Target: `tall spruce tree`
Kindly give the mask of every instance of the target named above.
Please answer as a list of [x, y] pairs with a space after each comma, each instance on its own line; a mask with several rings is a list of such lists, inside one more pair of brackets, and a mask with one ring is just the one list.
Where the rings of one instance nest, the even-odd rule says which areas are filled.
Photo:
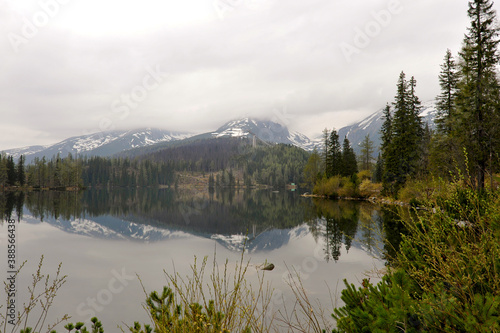
[[343, 142], [342, 153], [342, 160], [340, 174], [344, 177], [351, 176], [357, 173], [358, 171], [356, 156], [352, 147], [351, 146], [349, 141], [347, 137], [345, 137]]
[[392, 117], [391, 108], [389, 104], [387, 104], [383, 111], [383, 118], [384, 120], [381, 129], [381, 139], [382, 143], [381, 148], [382, 151], [385, 151], [388, 146], [390, 145], [392, 137]]
[[380, 153], [379, 152], [378, 156], [374, 171], [372, 180], [374, 183], [378, 183], [383, 181], [383, 160]]
[[461, 143], [467, 148], [469, 160], [475, 172], [476, 185], [478, 189], [484, 188], [485, 176], [492, 153], [499, 145], [499, 113], [498, 115], [500, 91], [496, 67], [500, 59], [497, 49], [499, 41], [499, 30], [496, 20], [496, 13], [493, 9], [493, 2], [489, 0], [475, 0], [469, 2], [468, 14], [471, 24], [464, 38], [463, 48], [460, 54], [461, 60], [459, 64], [461, 77], [459, 83], [459, 92], [457, 98], [457, 105], [459, 121], [453, 135], [459, 138]]
[[456, 101], [458, 80], [459, 78], [457, 70], [457, 65], [450, 50], [448, 49], [444, 58], [444, 62], [441, 66], [441, 71], [439, 75], [439, 82], [441, 89], [441, 94], [436, 97], [436, 106], [438, 113], [435, 121], [439, 132], [445, 134], [450, 134], [452, 125], [451, 122], [456, 113]]
[[7, 156], [3, 153], [1, 154], [0, 155], [0, 186], [3, 187], [7, 184], [8, 177], [7, 161]]
[[7, 185], [12, 186], [16, 185], [17, 175], [14, 161], [13, 156], [9, 155], [8, 157], [7, 155], [7, 164], [6, 162], [7, 169]]
[[321, 158], [323, 165], [324, 170], [323, 171], [325, 176], [327, 176], [329, 171], [327, 170], [330, 170], [332, 165], [331, 162], [328, 152], [330, 144], [330, 133], [329, 131], [326, 127], [323, 131], [323, 138], [322, 136], [323, 142], [323, 149], [321, 154]]
[[25, 159], [23, 155], [22, 154], [19, 158], [17, 166], [17, 173], [16, 171], [17, 180], [20, 186], [24, 186], [25, 184], [26, 177], [25, 172], [25, 168], [24, 164]]
[[340, 175], [342, 166], [342, 151], [341, 146], [339, 142], [339, 137], [337, 131], [333, 128], [329, 135], [327, 154], [327, 161], [329, 161], [329, 164], [326, 170], [327, 170], [326, 177], [329, 178], [333, 176]]
[[419, 115], [420, 109], [420, 102], [415, 93], [416, 81], [413, 77], [407, 82], [405, 73], [401, 72], [397, 85], [397, 92], [394, 103], [394, 114], [392, 118], [386, 117], [385, 124], [390, 118], [390, 135], [384, 135], [385, 128], [382, 129], [383, 138], [391, 141], [385, 141], [382, 143], [383, 149], [383, 157], [385, 165], [384, 172], [384, 189], [389, 193], [396, 194], [399, 189], [406, 181], [408, 177], [416, 174], [421, 150], [421, 143], [423, 131], [422, 122]]

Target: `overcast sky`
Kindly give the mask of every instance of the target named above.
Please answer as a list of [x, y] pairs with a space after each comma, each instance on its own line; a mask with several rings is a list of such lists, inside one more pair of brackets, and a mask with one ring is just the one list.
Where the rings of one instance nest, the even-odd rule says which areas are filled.
[[271, 118], [309, 136], [320, 134], [323, 128], [339, 128], [362, 119], [392, 101], [396, 91], [396, 82], [401, 71], [417, 79], [417, 94], [422, 101], [432, 100], [439, 92], [437, 75], [447, 48], [457, 54], [468, 25], [467, 0], [122, 0], [0, 0], [0, 150], [30, 145], [55, 143], [69, 137], [101, 130], [146, 127], [195, 132], [214, 130], [227, 121], [244, 116]]

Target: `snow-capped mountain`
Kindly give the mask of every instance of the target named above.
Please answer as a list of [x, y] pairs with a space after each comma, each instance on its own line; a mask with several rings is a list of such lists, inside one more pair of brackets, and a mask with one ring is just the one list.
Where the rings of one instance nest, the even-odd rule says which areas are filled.
[[[361, 121], [352, 125], [344, 127], [338, 130], [338, 133], [341, 141], [346, 135], [356, 153], [360, 152], [359, 144], [362, 142], [366, 135], [370, 135], [370, 140], [373, 141], [377, 151], [377, 155], [381, 143], [380, 132], [383, 122], [383, 113], [384, 107]], [[427, 123], [431, 129], [435, 128], [434, 120], [437, 115], [437, 111], [435, 101], [430, 101], [422, 103], [422, 108], [420, 114], [424, 123]]]
[[[197, 135], [189, 133], [177, 132], [151, 128], [135, 130], [117, 130], [72, 137], [53, 145], [41, 146], [32, 146], [7, 150], [5, 152], [16, 159], [23, 154], [28, 164], [36, 157], [44, 157], [50, 158], [58, 154], [65, 158], [69, 153], [80, 156], [111, 156], [130, 149], [146, 147], [156, 145], [157, 149], [162, 149], [167, 142], [189, 140], [200, 140], [212, 138], [233, 137], [245, 137], [271, 143], [281, 143], [294, 145], [308, 151], [312, 151], [316, 147], [321, 150], [322, 144], [321, 137], [312, 140], [303, 134], [295, 131], [291, 131], [285, 126], [272, 121], [244, 118], [228, 122], [215, 131]], [[342, 141], [346, 135], [357, 154], [360, 150], [359, 145], [367, 134], [374, 143], [375, 147], [380, 147], [380, 131], [383, 121], [383, 109], [381, 109], [359, 122], [342, 128], [337, 132]], [[422, 104], [421, 116], [433, 129], [437, 110], [434, 100]]]
[[70, 152], [73, 156], [77, 155], [96, 156], [110, 156], [131, 148], [144, 147], [163, 142], [170, 142], [185, 139], [193, 135], [188, 133], [174, 132], [165, 130], [150, 128], [145, 129], [131, 130], [117, 130], [72, 137], [53, 145], [41, 146], [32, 146], [21, 148], [6, 150], [5, 152], [16, 159], [21, 155], [25, 156], [27, 164], [37, 157], [41, 158], [44, 156], [49, 158], [59, 153], [62, 157], [66, 157]]
[[255, 137], [265, 142], [272, 143], [281, 143], [294, 145], [309, 151], [313, 150], [315, 144], [306, 136], [298, 132], [291, 131], [285, 126], [272, 121], [259, 120], [250, 118], [242, 118], [244, 119], [235, 120], [228, 122], [215, 131], [210, 133], [212, 137], [216, 138], [227, 137], [246, 137], [250, 138]]

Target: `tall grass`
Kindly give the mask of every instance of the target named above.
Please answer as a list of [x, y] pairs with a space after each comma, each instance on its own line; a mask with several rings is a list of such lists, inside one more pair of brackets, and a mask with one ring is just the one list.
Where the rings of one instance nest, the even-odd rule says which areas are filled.
[[[164, 271], [168, 286], [164, 287], [161, 294], [155, 291], [149, 294], [144, 306], [150, 317], [155, 332], [269, 332], [273, 330], [274, 314], [270, 306], [273, 293], [271, 286], [264, 278], [266, 271], [256, 270], [257, 281], [256, 285], [252, 285], [247, 278], [248, 271], [255, 268], [249, 265], [242, 254], [241, 259], [232, 268], [228, 260], [220, 267], [214, 256], [211, 273], [207, 274], [207, 256], [200, 263], [196, 257], [189, 275], [183, 276], [177, 272], [171, 273]], [[146, 324], [143, 329], [138, 322], [128, 328], [133, 332], [140, 332], [149, 330]]]
[[[50, 275], [42, 273], [42, 268], [44, 256], [41, 256], [36, 272], [32, 276], [32, 281], [30, 286], [28, 286], [28, 301], [22, 304], [16, 303], [16, 313], [14, 318], [8, 317], [7, 306], [9, 303], [9, 285], [4, 281], [4, 288], [6, 297], [5, 302], [6, 305], [0, 305], [0, 333], [13, 333], [18, 332], [22, 333], [39, 332], [52, 332], [55, 327], [60, 323], [69, 319], [67, 314], [54, 323], [46, 324], [48, 314], [57, 295], [58, 290], [65, 284], [67, 276], [61, 274], [62, 264], [59, 264], [54, 277], [51, 279]], [[25, 261], [19, 268], [15, 274], [15, 279], [17, 280], [26, 263]], [[16, 289], [17, 296], [20, 289]]]

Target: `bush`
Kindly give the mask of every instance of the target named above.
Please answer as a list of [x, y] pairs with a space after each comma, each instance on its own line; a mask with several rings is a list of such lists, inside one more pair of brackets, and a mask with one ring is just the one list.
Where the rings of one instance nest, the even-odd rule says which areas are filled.
[[373, 183], [368, 179], [364, 179], [361, 183], [359, 187], [359, 193], [360, 197], [367, 198], [379, 195], [382, 189], [382, 184], [380, 183]]
[[365, 170], [358, 172], [357, 176], [361, 181], [368, 180], [372, 181], [372, 172], [369, 170]]
[[352, 182], [350, 178], [343, 178], [341, 183], [342, 185], [338, 192], [339, 196], [345, 198], [352, 198], [357, 197], [357, 191], [356, 184]]
[[313, 190], [313, 193], [321, 196], [332, 197], [338, 197], [339, 195], [339, 191], [342, 185], [342, 179], [340, 176], [336, 176], [328, 179], [323, 179], [318, 182], [315, 186]]
[[500, 331], [500, 194], [478, 192], [458, 181], [449, 187], [454, 189], [446, 194], [442, 191], [435, 191], [440, 195], [429, 200], [419, 199], [428, 210], [421, 210], [404, 218], [403, 222], [408, 233], [404, 235], [392, 268], [375, 287], [365, 280], [363, 286], [357, 289], [346, 282], [347, 289], [341, 291], [345, 306], [335, 310], [333, 315], [337, 320], [337, 332], [366, 332], [373, 331], [396, 332], [493, 332]]

